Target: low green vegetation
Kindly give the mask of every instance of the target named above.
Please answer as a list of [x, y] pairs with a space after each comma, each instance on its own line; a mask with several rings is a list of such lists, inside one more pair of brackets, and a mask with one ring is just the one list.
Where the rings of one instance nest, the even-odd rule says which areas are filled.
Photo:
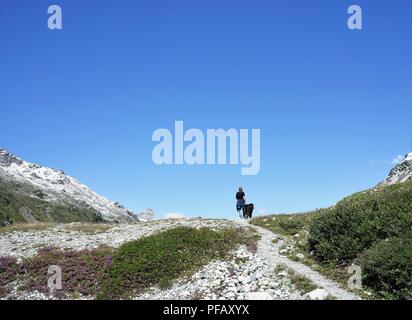
[[13, 224], [5, 227], [1, 227], [0, 230], [0, 234], [8, 233], [13, 232], [27, 232], [45, 230], [53, 227], [57, 225], [50, 223], [19, 223], [17, 224]]
[[191, 275], [213, 259], [226, 259], [230, 257], [230, 252], [240, 245], [246, 245], [252, 251], [259, 237], [248, 228], [228, 228], [216, 231], [206, 228], [197, 229], [186, 227], [177, 227], [134, 241], [128, 242], [117, 248], [103, 246], [92, 250], [62, 250], [53, 247], [41, 248], [36, 256], [24, 259], [19, 264], [15, 257], [0, 257], [0, 297], [5, 296], [10, 292], [10, 283], [17, 281], [21, 290], [49, 293], [47, 282], [48, 276], [47, 271], [50, 265], [59, 265], [62, 269], [62, 290], [57, 290], [53, 293], [58, 297], [77, 297], [81, 295], [103, 299], [115, 299], [128, 298], [132, 295], [140, 293], [150, 287], [157, 285], [162, 288], [169, 287], [175, 279]]
[[277, 274], [281, 272], [286, 270], [288, 268], [283, 264], [279, 264], [274, 268], [274, 272]]
[[412, 300], [412, 234], [405, 237], [398, 237], [380, 241], [365, 252], [359, 260], [359, 264], [363, 267], [363, 284], [374, 289], [382, 297]]
[[65, 229], [71, 231], [75, 231], [87, 234], [96, 234], [105, 232], [113, 228], [115, 226], [112, 224], [107, 224], [100, 223], [102, 224], [90, 223], [77, 223], [73, 224], [68, 224], [64, 226]]
[[93, 296], [100, 291], [102, 279], [112, 260], [115, 251], [112, 247], [102, 246], [96, 249], [79, 251], [69, 250], [62, 250], [52, 247], [48, 247], [40, 249], [37, 255], [31, 258], [24, 259], [19, 267], [22, 272], [15, 278], [21, 281], [20, 290], [35, 291], [46, 293], [50, 293], [47, 285], [49, 274], [47, 273], [49, 266], [54, 265], [60, 266], [62, 270], [62, 290], [55, 290], [54, 296], [64, 298], [66, 295], [75, 296], [79, 294], [87, 296]]
[[10, 290], [6, 285], [16, 280], [17, 277], [20, 272], [21, 268], [19, 267], [17, 263], [17, 259], [14, 257], [0, 257], [0, 298], [7, 294]]
[[100, 223], [83, 223], [65, 224], [61, 224], [46, 222], [40, 222], [36, 223], [19, 223], [13, 224], [0, 228], [0, 234], [15, 232], [28, 232], [39, 231], [53, 228], [59, 226], [63, 226], [64, 230], [71, 231], [75, 231], [91, 235], [105, 232], [109, 230], [115, 226], [114, 224]]
[[319, 210], [312, 212], [297, 214], [279, 214], [275, 215], [258, 217], [251, 220], [252, 224], [268, 229], [277, 234], [285, 236], [291, 236], [300, 233], [305, 230], [308, 230], [311, 221], [314, 217], [319, 215], [324, 212], [328, 212], [330, 209], [319, 209]]
[[214, 259], [225, 259], [230, 251], [240, 244], [249, 245], [257, 240], [255, 235], [236, 228], [230, 228], [219, 231], [214, 231], [207, 228], [197, 229], [185, 227], [178, 227], [158, 234], [122, 245], [114, 255], [112, 264], [107, 271], [104, 278], [101, 292], [98, 298], [111, 298], [126, 297], [132, 292], [140, 292], [149, 286], [160, 285], [164, 288], [170, 286], [174, 278], [190, 275], [208, 262]]
[[298, 274], [292, 269], [288, 269], [289, 278], [291, 282], [295, 287], [298, 290], [303, 294], [309, 293], [310, 292], [318, 288], [316, 284], [315, 284], [309, 279], [303, 276]]

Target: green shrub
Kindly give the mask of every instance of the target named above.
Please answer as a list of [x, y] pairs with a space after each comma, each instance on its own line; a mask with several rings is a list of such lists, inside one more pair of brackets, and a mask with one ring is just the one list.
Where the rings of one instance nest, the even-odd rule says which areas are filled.
[[371, 248], [367, 250], [360, 260], [360, 264], [362, 268], [363, 284], [373, 289], [384, 298], [408, 299], [412, 299], [412, 236], [404, 237], [392, 238], [388, 240], [383, 240], [379, 242]]
[[298, 233], [304, 227], [304, 223], [303, 222], [296, 219], [291, 219], [287, 220], [284, 220], [279, 222], [279, 227], [283, 229], [287, 234], [292, 235]]
[[194, 272], [212, 259], [222, 259], [239, 244], [248, 244], [254, 236], [239, 229], [230, 228], [218, 231], [214, 231], [207, 228], [197, 229], [186, 227], [178, 227], [173, 229], [154, 235], [124, 244], [118, 249], [113, 257], [111, 266], [107, 270], [102, 283], [102, 290], [98, 296], [102, 299], [126, 298], [134, 292], [138, 293], [151, 286], [158, 285], [163, 288], [171, 285], [173, 279], [185, 275], [189, 275]]
[[365, 250], [381, 239], [399, 236], [412, 228], [412, 181], [380, 188], [356, 194], [344, 199], [332, 209], [312, 219], [309, 229], [309, 246], [318, 260], [323, 262], [344, 263], [354, 259]]
[[318, 288], [318, 286], [311, 281], [311, 280], [306, 277], [296, 273], [293, 269], [289, 269], [288, 272], [290, 281], [301, 293], [305, 294], [310, 292]]

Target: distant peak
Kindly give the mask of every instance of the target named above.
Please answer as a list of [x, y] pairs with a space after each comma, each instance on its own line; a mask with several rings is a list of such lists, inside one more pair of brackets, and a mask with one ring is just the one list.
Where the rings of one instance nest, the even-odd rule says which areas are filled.
[[11, 165], [12, 163], [21, 164], [23, 161], [19, 158], [17, 157], [13, 154], [7, 151], [6, 149], [0, 148], [0, 165], [7, 166]]
[[[103, 219], [104, 221], [123, 222], [134, 221], [138, 217], [119, 203], [114, 203], [99, 194], [69, 175], [65, 175], [64, 171], [38, 165], [34, 163], [31, 163], [17, 157], [3, 148], [0, 148], [0, 183], [3, 179], [9, 183], [16, 183], [20, 185], [24, 185], [28, 191], [27, 195], [32, 196], [39, 197], [44, 201], [52, 203], [62, 203], [69, 206], [74, 206], [80, 213], [85, 208], [92, 208], [96, 212], [98, 219]], [[150, 212], [146, 212], [146, 218], [150, 219]]]
[[382, 182], [378, 185], [390, 185], [399, 183], [412, 180], [412, 152], [406, 154], [404, 159], [395, 166], [390, 172], [387, 178]]

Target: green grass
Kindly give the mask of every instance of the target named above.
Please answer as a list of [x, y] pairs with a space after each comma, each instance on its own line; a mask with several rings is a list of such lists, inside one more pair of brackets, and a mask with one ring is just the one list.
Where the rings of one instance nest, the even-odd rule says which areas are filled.
[[296, 273], [293, 269], [288, 269], [289, 278], [291, 282], [297, 290], [299, 290], [302, 294], [306, 294], [318, 288], [319, 287], [315, 284], [309, 279], [301, 275]]
[[276, 274], [281, 272], [287, 269], [287, 267], [283, 264], [278, 264], [274, 269], [274, 271]]
[[170, 286], [173, 280], [179, 277], [191, 275], [201, 267], [213, 259], [224, 259], [228, 257], [230, 251], [240, 244], [247, 245], [257, 240], [256, 235], [234, 228], [230, 228], [218, 231], [213, 231], [207, 228], [197, 229], [185, 227], [178, 227], [161, 233], [122, 245], [113, 256], [113, 262], [103, 278], [102, 289], [98, 297], [103, 299], [112, 298], [124, 298], [134, 292], [138, 293], [149, 287], [158, 285], [164, 288]]
[[[13, 224], [0, 228], [0, 234], [15, 232], [28, 232], [39, 231], [43, 230], [50, 229], [59, 225], [60, 224], [48, 222], [40, 222], [38, 223], [19, 223]], [[115, 226], [113, 224], [97, 223], [92, 223], [82, 222], [84, 223], [68, 224], [61, 224], [65, 230], [70, 231], [75, 231], [91, 235], [105, 232], [109, 230]]]
[[296, 214], [281, 214], [266, 216], [258, 217], [251, 220], [251, 224], [266, 228], [275, 233], [281, 235], [285, 236], [289, 236], [294, 235], [300, 233], [305, 230], [308, 230], [311, 220], [324, 212], [327, 212], [331, 209], [320, 209], [315, 211], [311, 212]]
[[52, 228], [57, 225], [56, 224], [50, 223], [32, 223], [34, 224], [28, 223], [17, 223], [19, 224], [15, 224], [0, 228], [0, 234], [3, 234], [13, 232], [28, 232], [45, 230], [51, 228]]
[[87, 234], [96, 234], [105, 232], [113, 228], [115, 226], [111, 224], [107, 224], [87, 223], [75, 223], [77, 224], [72, 224], [66, 225], [63, 227], [67, 230], [71, 231], [75, 231]]

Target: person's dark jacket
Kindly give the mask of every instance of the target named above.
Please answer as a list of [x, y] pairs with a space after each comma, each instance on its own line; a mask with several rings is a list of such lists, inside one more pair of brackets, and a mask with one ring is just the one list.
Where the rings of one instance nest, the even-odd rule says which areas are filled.
[[244, 199], [245, 195], [245, 194], [244, 192], [240, 192], [240, 191], [236, 193], [236, 198], [237, 200], [241, 200]]

